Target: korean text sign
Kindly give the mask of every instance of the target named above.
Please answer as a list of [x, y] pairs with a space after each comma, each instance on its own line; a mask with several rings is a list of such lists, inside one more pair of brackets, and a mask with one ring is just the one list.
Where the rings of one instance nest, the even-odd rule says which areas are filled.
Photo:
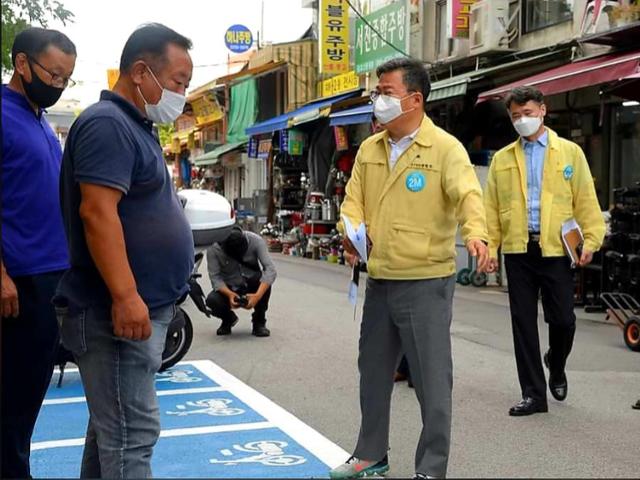
[[320, 69], [320, 73], [337, 74], [344, 73], [349, 71], [349, 6], [345, 0], [320, 0], [320, 42], [319, 40], [321, 62]]
[[[408, 4], [406, 0], [400, 0], [373, 12], [365, 17], [367, 21], [374, 29], [370, 28], [362, 19], [356, 19], [355, 64], [355, 69], [358, 74], [371, 71], [383, 63], [391, 59], [403, 56], [402, 52], [409, 52], [409, 25]], [[394, 45], [395, 49], [388, 44]]]

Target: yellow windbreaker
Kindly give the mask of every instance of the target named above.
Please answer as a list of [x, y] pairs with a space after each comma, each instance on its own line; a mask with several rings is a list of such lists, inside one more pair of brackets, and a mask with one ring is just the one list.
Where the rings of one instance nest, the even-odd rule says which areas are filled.
[[[578, 145], [560, 137], [552, 130], [547, 128], [549, 138], [544, 161], [540, 211], [540, 244], [543, 256], [550, 257], [564, 255], [561, 237], [562, 222], [574, 217], [582, 229], [585, 239], [584, 248], [594, 252], [601, 247], [605, 233], [605, 225], [597, 198], [593, 179], [583, 151]], [[489, 245], [492, 258], [497, 256], [497, 249], [502, 245], [502, 253], [523, 253], [527, 251], [528, 233], [526, 159], [520, 139], [495, 153], [490, 169], [485, 194], [485, 203], [489, 233]]]
[[389, 145], [387, 131], [374, 135], [363, 142], [358, 152], [341, 211], [355, 227], [364, 221], [373, 245], [368, 264], [369, 276], [378, 279], [421, 279], [445, 277], [455, 273], [455, 239], [458, 222], [465, 243], [471, 239], [488, 240], [481, 188], [465, 148], [455, 138], [436, 126], [425, 116], [413, 143], [399, 158], [393, 170], [389, 166]]

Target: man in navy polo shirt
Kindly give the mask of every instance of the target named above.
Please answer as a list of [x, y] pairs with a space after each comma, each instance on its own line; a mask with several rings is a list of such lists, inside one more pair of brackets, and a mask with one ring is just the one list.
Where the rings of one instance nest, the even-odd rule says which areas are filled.
[[76, 52], [74, 44], [63, 34], [57, 31], [31, 27], [17, 35], [12, 48], [13, 75], [9, 84], [2, 86], [2, 234], [1, 269], [2, 291], [0, 307], [2, 336], [2, 375], [1, 478], [24, 478], [30, 476], [29, 461], [31, 438], [36, 419], [53, 372], [53, 361], [58, 343], [58, 325], [51, 300], [63, 270], [68, 269], [68, 256], [60, 209], [58, 190], [62, 150], [57, 138], [43, 115], [43, 110], [55, 104], [65, 88], [73, 82], [70, 78], [75, 66]]
[[55, 304], [63, 310], [61, 332], [63, 344], [74, 353], [81, 374], [90, 414], [81, 472], [81, 478], [146, 478], [151, 476], [151, 455], [160, 432], [159, 413], [153, 378], [160, 366], [168, 326], [175, 313], [175, 302], [188, 291], [188, 281], [194, 262], [193, 237], [169, 175], [152, 123], [172, 123], [183, 110], [186, 90], [192, 76], [191, 41], [163, 25], [150, 24], [137, 29], [126, 42], [120, 61], [120, 76], [113, 91], [103, 91], [100, 100], [82, 113], [71, 129], [64, 154], [61, 181], [62, 212], [69, 243], [71, 268], [61, 279]]

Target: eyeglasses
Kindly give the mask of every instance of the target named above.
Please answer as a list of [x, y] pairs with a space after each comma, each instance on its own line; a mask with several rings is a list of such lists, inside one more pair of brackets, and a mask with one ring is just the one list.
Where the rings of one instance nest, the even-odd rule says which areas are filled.
[[[377, 98], [384, 94], [382, 93], [377, 90], [371, 90], [369, 94], [371, 102], [375, 102]], [[407, 97], [412, 95], [417, 92], [410, 90], [409, 90], [407, 95], [406, 96], [401, 98], [402, 99], [407, 98]], [[390, 95], [393, 96], [395, 95]]]
[[31, 61], [40, 67], [40, 68], [50, 75], [51, 79], [51, 86], [58, 88], [71, 88], [77, 85], [75, 81], [69, 77], [63, 77], [53, 73], [48, 70], [41, 64], [38, 61], [31, 57], [27, 57], [31, 65]]

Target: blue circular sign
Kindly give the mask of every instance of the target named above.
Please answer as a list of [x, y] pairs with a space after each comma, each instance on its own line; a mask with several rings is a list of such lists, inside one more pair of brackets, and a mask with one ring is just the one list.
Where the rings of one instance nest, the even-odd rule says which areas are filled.
[[571, 179], [573, 175], [574, 171], [573, 167], [571, 165], [567, 165], [564, 169], [563, 172], [564, 178], [567, 180]]
[[406, 183], [406, 188], [413, 192], [418, 192], [424, 189], [426, 185], [426, 179], [423, 173], [419, 172], [413, 172], [407, 176]]
[[251, 31], [246, 26], [237, 24], [230, 27], [225, 34], [225, 43], [228, 49], [234, 53], [240, 53], [245, 52], [250, 49], [253, 43], [253, 37]]

